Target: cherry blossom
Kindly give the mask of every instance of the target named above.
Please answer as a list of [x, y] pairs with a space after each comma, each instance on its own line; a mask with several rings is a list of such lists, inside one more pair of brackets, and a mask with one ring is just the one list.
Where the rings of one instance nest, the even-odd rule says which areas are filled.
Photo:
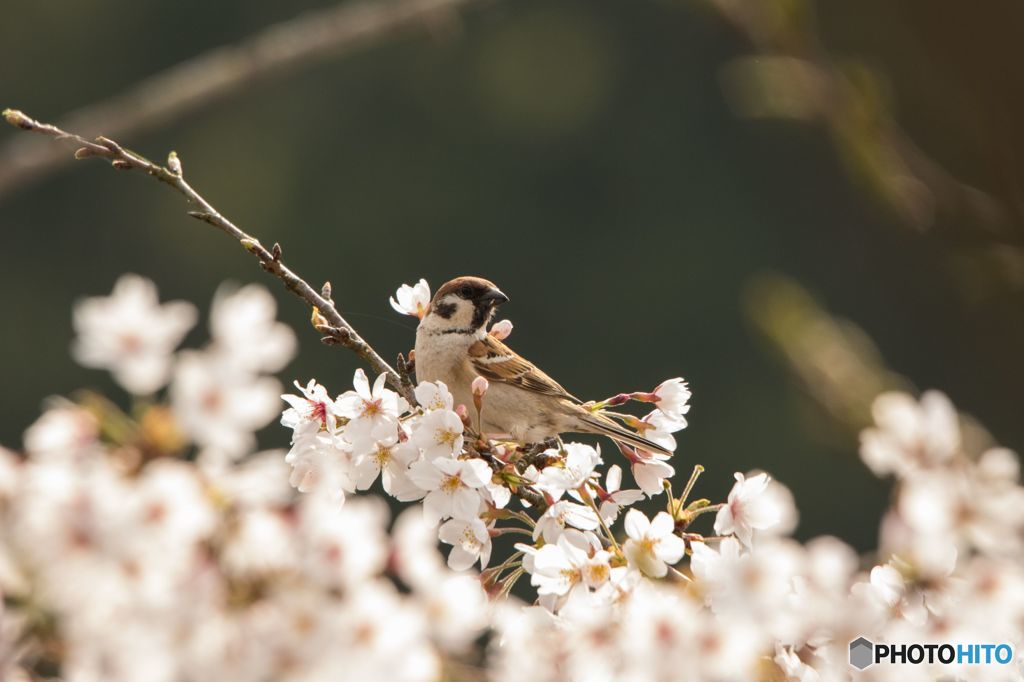
[[668, 566], [676, 563], [682, 558], [685, 548], [685, 543], [681, 538], [673, 533], [675, 521], [665, 512], [659, 512], [652, 521], [634, 508], [626, 513], [624, 525], [628, 538], [624, 546], [625, 554], [631, 565], [647, 575], [654, 577], [663, 577], [668, 572]]
[[874, 473], [881, 475], [892, 473], [902, 476], [918, 468], [931, 466], [949, 461], [961, 447], [961, 437], [957, 414], [948, 398], [939, 392], [929, 391], [924, 394], [919, 402], [904, 393], [885, 393], [877, 397], [872, 405], [872, 413], [877, 427], [867, 429], [861, 433], [861, 457]]
[[451, 517], [461, 520], [470, 521], [476, 517], [481, 503], [480, 489], [491, 479], [491, 469], [486, 463], [477, 459], [457, 460], [440, 457], [429, 461], [420, 461], [413, 463], [409, 470], [409, 478], [419, 487], [428, 492], [424, 500], [424, 517], [434, 523], [440, 520]]
[[170, 376], [174, 350], [197, 321], [197, 312], [192, 304], [179, 300], [160, 305], [154, 283], [137, 275], [124, 275], [116, 283], [110, 296], [88, 298], [76, 304], [73, 321], [77, 336], [71, 349], [76, 361], [86, 367], [109, 369], [117, 382], [130, 392], [141, 395], [149, 394], [165, 386]]
[[690, 408], [688, 402], [692, 394], [683, 378], [673, 378], [663, 382], [653, 391], [654, 401], [657, 407], [668, 419], [683, 425], [679, 428], [686, 427], [686, 421], [684, 415], [688, 413]]
[[675, 469], [662, 459], [654, 456], [639, 455], [631, 461], [631, 471], [637, 484], [646, 495], [651, 496], [664, 492], [664, 482], [675, 475]]
[[419, 383], [414, 390], [417, 401], [424, 411], [447, 410], [453, 410], [454, 408], [452, 395], [444, 383], [439, 381], [435, 383], [425, 381]]
[[278, 414], [281, 385], [275, 378], [249, 375], [232, 371], [214, 356], [204, 351], [186, 351], [179, 354], [170, 391], [171, 405], [180, 426], [195, 442], [204, 447], [216, 449], [232, 457], [238, 457], [252, 450], [255, 445], [254, 432], [270, 423]]
[[337, 398], [335, 405], [337, 415], [348, 420], [342, 435], [357, 455], [373, 450], [378, 441], [385, 441], [397, 437], [399, 415], [407, 411], [408, 406], [405, 400], [395, 392], [385, 387], [387, 377], [383, 374], [378, 376], [371, 389], [366, 373], [361, 369], [356, 369], [353, 381], [354, 389], [346, 392]]
[[599, 527], [600, 521], [596, 513], [588, 506], [562, 500], [548, 507], [536, 524], [533, 531], [534, 540], [543, 537], [544, 541], [548, 543], [556, 542], [568, 526], [582, 530], [593, 530]]
[[478, 561], [483, 569], [488, 564], [492, 548], [491, 541], [487, 526], [477, 517], [469, 521], [458, 519], [450, 519], [440, 526], [438, 534], [441, 541], [452, 546], [447, 562], [449, 567], [458, 571], [466, 570]]
[[432, 459], [439, 457], [450, 457], [461, 452], [464, 442], [462, 421], [456, 413], [449, 410], [437, 410], [427, 414], [417, 422], [413, 432], [413, 440], [422, 450], [425, 458]]
[[736, 482], [729, 494], [727, 502], [719, 511], [715, 520], [715, 531], [720, 534], [735, 534], [744, 545], [751, 546], [753, 531], [771, 528], [778, 523], [781, 517], [781, 509], [767, 493], [770, 478], [764, 472], [747, 479], [742, 473], [737, 472], [735, 476]]
[[422, 318], [428, 310], [431, 298], [430, 288], [425, 279], [421, 279], [414, 285], [403, 284], [396, 292], [395, 296], [390, 298], [390, 303], [393, 309], [399, 313]]
[[628, 507], [644, 498], [644, 494], [641, 490], [631, 489], [621, 490], [622, 470], [618, 465], [612, 465], [608, 470], [605, 481], [605, 495], [602, 500], [599, 510], [601, 516], [607, 525], [614, 522], [623, 507]]
[[336, 408], [325, 387], [312, 378], [304, 388], [296, 380], [295, 385], [302, 393], [302, 397], [289, 394], [281, 395], [281, 398], [291, 406], [282, 413], [281, 424], [294, 430], [292, 441], [317, 434], [320, 430], [325, 430], [332, 434], [337, 431], [337, 421]]
[[357, 490], [368, 489], [380, 474], [385, 492], [393, 494], [404, 486], [412, 485], [407, 479], [409, 465], [420, 456], [420, 451], [414, 444], [408, 441], [399, 442], [386, 441], [378, 441], [374, 450], [361, 456], [354, 464], [353, 477]]
[[251, 284], [235, 290], [223, 287], [215, 294], [210, 315], [210, 328], [214, 349], [224, 362], [237, 363], [240, 368], [248, 371], [273, 373], [279, 371], [294, 357], [297, 347], [295, 335], [291, 328], [276, 320], [277, 307], [274, 298], [266, 288], [260, 285]]
[[599, 449], [582, 443], [564, 443], [561, 450], [548, 450], [544, 454], [558, 459], [558, 463], [544, 468], [540, 473], [537, 483], [537, 487], [550, 492], [557, 500], [564, 492], [578, 488], [590, 479], [596, 466], [602, 462]]

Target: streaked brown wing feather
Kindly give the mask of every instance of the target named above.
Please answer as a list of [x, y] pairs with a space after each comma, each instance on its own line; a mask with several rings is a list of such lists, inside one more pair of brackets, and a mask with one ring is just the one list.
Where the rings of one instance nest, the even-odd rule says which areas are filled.
[[521, 357], [499, 340], [489, 335], [471, 345], [469, 352], [471, 363], [477, 373], [489, 380], [504, 383], [537, 393], [566, 399], [576, 403], [582, 402], [565, 390], [562, 386], [531, 363]]

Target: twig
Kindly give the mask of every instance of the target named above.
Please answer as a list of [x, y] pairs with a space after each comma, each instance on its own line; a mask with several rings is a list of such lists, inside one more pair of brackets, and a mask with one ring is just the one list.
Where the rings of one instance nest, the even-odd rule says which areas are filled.
[[185, 181], [179, 158], [172, 151], [167, 167], [159, 165], [106, 137], [98, 137], [95, 142], [65, 131], [53, 125], [39, 122], [20, 111], [7, 109], [3, 113], [4, 119], [9, 123], [24, 130], [44, 134], [60, 140], [70, 140], [80, 145], [74, 156], [79, 159], [97, 157], [109, 160], [113, 167], [124, 170], [140, 170], [173, 188], [199, 210], [188, 211], [190, 216], [214, 226], [236, 240], [257, 258], [262, 268], [276, 277], [291, 291], [309, 304], [322, 321], [317, 327], [328, 343], [343, 346], [353, 351], [369, 365], [375, 373], [387, 375], [389, 383], [411, 403], [416, 404], [411, 382], [402, 378], [355, 330], [339, 313], [333, 303], [283, 264], [279, 244], [268, 250], [255, 238], [241, 229], [221, 214]]
[[[104, 136], [92, 141], [51, 124], [42, 123], [17, 110], [5, 109], [2, 116], [8, 123], [24, 130], [44, 134], [59, 140], [70, 140], [80, 146], [73, 156], [79, 159], [95, 157], [109, 160], [114, 168], [125, 170], [140, 170], [173, 188], [200, 210], [189, 211], [189, 215], [213, 226], [231, 236], [258, 259], [262, 268], [276, 277], [290, 290], [312, 307], [314, 325], [325, 343], [342, 346], [353, 351], [377, 373], [387, 375], [389, 383], [412, 405], [417, 404], [407, 366], [403, 363], [403, 374], [399, 374], [374, 350], [338, 312], [331, 297], [331, 283], [325, 283], [319, 292], [283, 264], [281, 258], [282, 250], [279, 244], [274, 244], [270, 250], [222, 215], [185, 181], [181, 161], [173, 151], [169, 156], [167, 166], [161, 166]], [[520, 485], [512, 492], [520, 499], [541, 510], [547, 507], [544, 496], [530, 486]], [[491, 456], [484, 459], [498, 469], [504, 465]]]
[[[62, 118], [58, 125], [89, 137], [103, 132], [112, 137], [124, 138], [151, 129], [231, 95], [259, 80], [282, 75], [309, 64], [348, 52], [400, 31], [421, 26], [431, 28], [443, 21], [451, 21], [457, 9], [482, 0], [366, 0], [359, 2], [347, 2], [307, 13], [265, 29], [234, 45], [220, 46], [153, 75], [113, 98], [78, 110]], [[50, 146], [22, 138], [10, 141], [0, 152], [0, 197], [59, 168], [68, 157]]]

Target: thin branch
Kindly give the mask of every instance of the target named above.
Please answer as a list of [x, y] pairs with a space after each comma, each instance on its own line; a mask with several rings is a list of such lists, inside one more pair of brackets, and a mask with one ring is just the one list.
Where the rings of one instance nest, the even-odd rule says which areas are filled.
[[284, 286], [309, 304], [314, 310], [314, 324], [327, 342], [350, 349], [362, 359], [378, 374], [386, 374], [391, 385], [411, 403], [416, 404], [410, 380], [401, 377], [355, 330], [340, 314], [333, 303], [283, 264], [279, 244], [267, 250], [256, 238], [241, 229], [221, 214], [185, 181], [179, 158], [172, 151], [167, 167], [159, 165], [106, 137], [98, 137], [94, 143], [74, 133], [69, 133], [54, 125], [38, 122], [20, 111], [7, 109], [3, 113], [4, 120], [21, 129], [75, 142], [79, 147], [75, 154], [76, 158], [100, 157], [109, 160], [115, 169], [142, 171], [171, 187], [186, 198], [197, 210], [188, 211], [190, 216], [214, 226], [239, 242], [243, 247], [257, 258], [262, 268], [280, 280]]
[[[42, 123], [17, 110], [5, 109], [2, 116], [9, 124], [27, 131], [39, 133], [61, 140], [73, 141], [79, 147], [73, 156], [78, 159], [94, 157], [106, 159], [117, 169], [142, 171], [173, 188], [198, 210], [189, 211], [189, 215], [222, 231], [237, 241], [258, 259], [261, 267], [281, 281], [285, 287], [312, 307], [314, 327], [323, 335], [322, 341], [331, 345], [340, 345], [353, 351], [378, 374], [386, 374], [388, 382], [412, 405], [417, 405], [407, 363], [402, 359], [402, 374], [393, 368], [373, 349], [339, 313], [332, 300], [330, 283], [325, 283], [319, 293], [281, 261], [282, 248], [276, 243], [268, 249], [221, 214], [185, 181], [180, 158], [173, 152], [169, 155], [167, 166], [161, 166], [101, 135], [92, 141], [51, 124]], [[531, 486], [520, 485], [512, 493], [525, 502], [541, 510], [547, 507], [544, 496]], [[494, 467], [503, 465], [491, 456], [483, 458]]]
[[[122, 139], [156, 127], [236, 93], [254, 82], [283, 75], [310, 64], [343, 54], [402, 31], [422, 27], [431, 28], [453, 19], [459, 8], [482, 0], [364, 0], [359, 2], [344, 2], [332, 7], [309, 12], [267, 28], [234, 45], [220, 46], [155, 74], [116, 96], [73, 112], [62, 118], [58, 125], [89, 137], [103, 133]], [[11, 140], [0, 152], [0, 197], [59, 168], [69, 159], [59, 149], [25, 138]]]

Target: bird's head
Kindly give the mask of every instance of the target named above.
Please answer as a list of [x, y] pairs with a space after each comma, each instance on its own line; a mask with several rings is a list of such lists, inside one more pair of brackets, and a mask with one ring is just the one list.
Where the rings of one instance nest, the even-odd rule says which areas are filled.
[[509, 301], [508, 297], [489, 280], [473, 276], [462, 276], [449, 281], [437, 290], [432, 300], [427, 314], [421, 322], [421, 326], [438, 332], [475, 334], [490, 322], [498, 305]]

